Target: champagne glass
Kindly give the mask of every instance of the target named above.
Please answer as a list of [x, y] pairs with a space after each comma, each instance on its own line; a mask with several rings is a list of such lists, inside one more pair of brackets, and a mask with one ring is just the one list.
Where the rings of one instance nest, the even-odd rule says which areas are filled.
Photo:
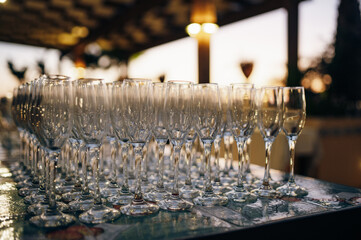
[[122, 86], [123, 90], [122, 99], [125, 104], [122, 104], [125, 129], [131, 144], [132, 144], [135, 157], [135, 164], [136, 184], [134, 197], [131, 203], [121, 208], [121, 213], [128, 215], [149, 215], [158, 212], [159, 208], [156, 204], [149, 203], [144, 201], [141, 186], [141, 164], [143, 149], [151, 133], [151, 121], [150, 121], [152, 114], [151, 102], [152, 98], [152, 84], [150, 80], [134, 79], [125, 79]]
[[251, 193], [246, 189], [245, 184], [246, 182], [245, 177], [244, 146], [252, 134], [254, 130], [255, 106], [255, 90], [253, 84], [232, 84], [231, 94], [230, 95], [231, 123], [231, 127], [232, 133], [237, 143], [238, 155], [238, 171], [237, 182], [232, 191], [227, 194], [228, 198], [233, 201], [237, 203], [248, 203], [257, 201], [257, 196]]
[[174, 176], [171, 194], [165, 199], [159, 202], [159, 206], [163, 209], [173, 211], [180, 211], [190, 209], [193, 205], [192, 203], [180, 198], [178, 182], [180, 152], [191, 126], [192, 120], [192, 108], [191, 104], [193, 99], [193, 83], [185, 81], [171, 81], [167, 83], [166, 94], [166, 98], [164, 106], [168, 114], [166, 118], [165, 125], [167, 129], [168, 136], [173, 146], [174, 174]]
[[258, 91], [259, 95], [257, 97], [257, 124], [265, 143], [266, 152], [265, 165], [265, 169], [264, 176], [262, 181], [262, 185], [257, 189], [251, 191], [255, 193], [260, 197], [272, 198], [276, 197], [280, 193], [271, 186], [270, 181], [270, 161], [271, 151], [272, 145], [274, 141], [279, 133], [282, 125], [282, 105], [283, 100], [282, 95], [282, 90], [278, 87], [263, 87]]
[[124, 111], [123, 90], [123, 86], [122, 82], [118, 81], [112, 82], [110, 97], [111, 101], [110, 110], [110, 114], [111, 124], [114, 131], [116, 137], [121, 147], [120, 151], [122, 159], [123, 165], [123, 180], [120, 189], [117, 194], [108, 198], [108, 201], [115, 207], [117, 207], [131, 203], [133, 195], [130, 191], [128, 180], [128, 163], [129, 143], [129, 139], [126, 133], [124, 121]]
[[283, 87], [283, 123], [282, 128], [288, 140], [289, 149], [290, 153], [290, 173], [288, 181], [286, 184], [276, 189], [284, 196], [299, 197], [306, 196], [308, 193], [306, 189], [296, 184], [294, 176], [294, 172], [295, 150], [296, 142], [305, 124], [306, 116], [306, 104], [304, 88], [302, 87]]
[[27, 200], [33, 199], [32, 196], [37, 194], [39, 188], [38, 165], [38, 157], [39, 143], [34, 133], [34, 129], [32, 123], [33, 103], [35, 98], [34, 93], [35, 85], [34, 81], [30, 82], [27, 82], [25, 85], [26, 100], [25, 105], [25, 119], [26, 123], [25, 127], [27, 130], [29, 138], [28, 141], [28, 149], [30, 169], [31, 169], [30, 176], [30, 181], [28, 186], [28, 184], [19, 190], [18, 192], [20, 196], [26, 196], [26, 202], [28, 202]]
[[39, 99], [39, 108], [41, 112], [36, 119], [39, 126], [38, 131], [41, 141], [47, 152], [48, 158], [49, 184], [48, 188], [49, 194], [49, 205], [45, 212], [40, 215], [31, 218], [29, 221], [39, 227], [56, 227], [69, 225], [75, 221], [75, 217], [62, 213], [57, 209], [57, 205], [55, 191], [55, 179], [56, 167], [62, 147], [67, 139], [71, 129], [71, 115], [70, 111], [71, 97], [71, 85], [68, 77], [61, 76], [50, 76], [42, 80]]
[[215, 167], [214, 180], [213, 187], [215, 192], [218, 193], [224, 193], [228, 192], [232, 190], [231, 188], [227, 186], [228, 184], [227, 182], [223, 182], [221, 181], [220, 170], [220, 151], [222, 138], [224, 138], [224, 134], [225, 134], [227, 126], [227, 117], [229, 110], [229, 106], [230, 102], [229, 99], [230, 89], [228, 85], [224, 86], [219, 86], [220, 99], [222, 115], [220, 125], [218, 129], [217, 135], [214, 142]]
[[145, 194], [145, 199], [154, 202], [158, 202], [166, 197], [169, 193], [165, 190], [164, 183], [164, 154], [165, 146], [168, 140], [168, 134], [167, 134], [165, 118], [167, 117], [167, 111], [165, 111], [164, 104], [166, 96], [166, 83], [153, 83], [153, 95], [152, 104], [154, 112], [152, 115], [153, 119], [151, 119], [152, 123], [152, 130], [156, 143], [157, 141], [158, 149], [157, 155], [158, 159], [158, 178], [157, 183], [155, 188], [149, 192]]
[[200, 191], [193, 186], [192, 181], [192, 161], [193, 157], [192, 152], [193, 145], [196, 138], [197, 134], [194, 128], [194, 126], [192, 126], [189, 131], [186, 138], [185, 148], [186, 154], [186, 164], [187, 166], [185, 183], [183, 187], [180, 190], [180, 195], [182, 198], [191, 199], [195, 198], [195, 197], [199, 196], [200, 192]]
[[[78, 102], [75, 106], [75, 122], [78, 126], [79, 134], [86, 144], [87, 152], [87, 158], [93, 165], [93, 169], [95, 177], [94, 205], [88, 210], [79, 215], [79, 221], [90, 224], [96, 224], [115, 220], [120, 216], [120, 212], [117, 210], [106, 206], [102, 203], [99, 185], [100, 174], [99, 171], [99, 158], [101, 142], [106, 132], [109, 121], [108, 115], [106, 110], [108, 102], [106, 96], [106, 86], [103, 80], [99, 79], [81, 79], [77, 81], [75, 91]], [[87, 181], [85, 174], [84, 181]]]
[[[44, 75], [36, 79], [30, 83], [33, 84], [32, 95], [31, 108], [29, 116], [29, 120], [32, 126], [33, 134], [37, 140], [40, 145], [35, 154], [38, 155], [38, 163], [37, 168], [39, 168], [41, 174], [39, 178], [39, 182], [40, 184], [38, 192], [34, 192], [34, 193], [25, 197], [24, 202], [30, 204], [27, 210], [30, 214], [39, 215], [43, 213], [49, 206], [50, 191], [49, 172], [50, 161], [48, 156], [47, 145], [43, 137], [42, 131], [41, 131], [42, 114], [44, 111], [44, 105], [42, 93], [44, 84], [49, 84], [49, 81], [52, 80], [63, 79], [68, 80], [68, 77], [62, 76], [48, 76]], [[68, 211], [68, 206], [61, 202], [56, 202], [56, 208], [61, 211]], [[56, 200], [60, 200], [58, 198], [57, 194], [56, 196]]]
[[211, 181], [211, 166], [210, 162], [212, 145], [215, 139], [222, 120], [222, 115], [220, 99], [219, 89], [217, 84], [198, 84], [194, 86], [194, 116], [195, 118], [194, 123], [199, 137], [203, 144], [205, 157], [206, 171], [203, 191], [201, 195], [193, 200], [196, 205], [209, 206], [213, 206], [226, 205], [229, 200], [225, 197], [214, 193]]
[[[110, 124], [107, 134], [106, 138], [110, 145], [110, 154], [111, 162], [110, 173], [110, 177], [105, 185], [105, 187], [103, 188], [101, 193], [103, 197], [108, 198], [116, 195], [118, 191], [122, 190], [121, 189], [118, 183], [117, 168], [116, 159], [117, 161], [118, 155], [118, 140], [117, 140], [115, 131], [113, 127], [113, 124]], [[111, 115], [112, 109], [113, 111], [116, 106], [115, 107], [115, 102], [113, 102], [112, 94], [113, 84], [112, 82], [107, 82], [106, 84], [107, 96], [109, 104], [107, 104], [107, 113], [110, 120], [111, 120]], [[114, 121], [110, 121], [111, 123]]]

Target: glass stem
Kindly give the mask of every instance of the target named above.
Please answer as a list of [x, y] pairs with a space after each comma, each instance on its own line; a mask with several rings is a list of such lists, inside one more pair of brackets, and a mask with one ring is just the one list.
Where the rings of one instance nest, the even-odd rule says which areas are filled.
[[147, 151], [148, 143], [143, 147], [142, 154], [142, 162], [141, 175], [142, 181], [148, 182], [146, 181], [148, 181], [147, 170]]
[[291, 184], [295, 183], [294, 174], [294, 167], [295, 155], [295, 151], [296, 139], [288, 138], [289, 149], [290, 153], [290, 174], [288, 182]]
[[76, 140], [73, 144], [72, 148], [72, 158], [74, 162], [75, 179], [75, 183], [74, 187], [79, 188], [77, 189], [81, 188], [81, 184], [79, 172], [79, 162], [81, 161], [80, 158], [81, 154], [80, 153], [80, 145]]
[[32, 146], [30, 139], [27, 139], [27, 162], [28, 172], [31, 178], [33, 177], [33, 167], [32, 163], [33, 165], [32, 156], [32, 149], [31, 144]]
[[41, 168], [39, 180], [39, 191], [42, 193], [46, 192], [45, 182], [46, 178], [46, 173], [45, 158], [45, 154], [43, 149], [39, 147], [39, 152], [40, 158], [39, 156]]
[[89, 191], [88, 180], [87, 163], [89, 160], [88, 156], [85, 153], [81, 147], [80, 149], [80, 154], [82, 165], [83, 182], [82, 195], [89, 195], [90, 193]]
[[134, 151], [135, 165], [136, 186], [135, 190], [134, 201], [137, 202], [142, 202], [143, 200], [143, 198], [141, 190], [141, 166], [142, 156], [143, 146], [133, 146]]
[[238, 155], [238, 169], [237, 182], [237, 186], [238, 188], [242, 188], [243, 187], [243, 183], [244, 167], [244, 154], [243, 156], [244, 146], [245, 145], [244, 141], [239, 141], [238, 143], [237, 141]]
[[35, 170], [34, 152], [35, 151], [34, 146], [32, 138], [29, 142], [29, 157], [31, 169], [31, 173], [32, 179], [32, 181], [35, 176], [34, 170]]
[[122, 189], [121, 191], [125, 193], [129, 193], [128, 175], [128, 162], [129, 144], [127, 143], [121, 143], [121, 150], [123, 166], [123, 180]]
[[221, 138], [216, 138], [215, 142], [214, 142], [215, 164], [216, 165], [215, 172], [214, 177], [215, 175], [214, 182], [219, 183], [220, 183], [220, 169], [219, 162], [220, 148]]
[[20, 129], [19, 133], [20, 131], [20, 140], [21, 138], [20, 145], [20, 162], [22, 166], [22, 170], [24, 168], [25, 164], [24, 165], [25, 159], [25, 146], [24, 135], [22, 131]]
[[266, 156], [265, 161], [265, 171], [264, 175], [263, 184], [265, 186], [269, 186], [270, 174], [270, 162], [272, 143], [274, 142], [270, 141], [265, 141]]
[[158, 175], [157, 188], [160, 189], [164, 189], [164, 182], [163, 178], [164, 172], [164, 153], [166, 142], [162, 141], [158, 141], [160, 142], [157, 142], [158, 146]]
[[91, 144], [93, 145], [88, 145], [87, 148], [88, 158], [93, 165], [94, 166], [92, 166], [95, 178], [96, 183], [94, 197], [94, 203], [95, 205], [99, 205], [102, 203], [101, 200], [100, 190], [99, 186], [100, 174], [99, 164], [100, 160], [100, 145], [98, 144]]
[[204, 149], [205, 159], [206, 171], [205, 178], [205, 182], [204, 191], [207, 193], [213, 193], [213, 188], [211, 182], [211, 163], [210, 165], [211, 151], [212, 143], [203, 143]]
[[39, 183], [38, 165], [38, 157], [39, 145], [34, 143], [33, 144], [33, 175], [32, 184], [38, 185]]
[[185, 185], [192, 185], [191, 179], [191, 175], [192, 159], [192, 150], [193, 142], [191, 141], [187, 141], [185, 147], [186, 152], [187, 170], [185, 182]]
[[103, 181], [103, 182], [105, 181], [104, 166], [105, 158], [104, 160], [105, 155], [104, 152], [104, 148], [103, 144], [99, 146], [99, 160], [98, 164], [100, 165], [98, 165], [99, 171], [99, 180]]
[[59, 151], [50, 151], [49, 154], [49, 166], [48, 164], [49, 170], [49, 184], [50, 182], [49, 189], [49, 209], [51, 210], [55, 210], [56, 208], [56, 203], [55, 186], [56, 170], [56, 166], [58, 162], [60, 153], [60, 149]]
[[64, 162], [64, 168], [66, 176], [65, 177], [65, 181], [70, 182], [72, 180], [71, 171], [71, 157], [70, 152], [71, 154], [70, 148], [70, 144], [68, 141], [65, 145], [64, 153], [62, 161]]
[[181, 148], [180, 146], [174, 146], [174, 178], [173, 183], [172, 195], [178, 196], [179, 194], [178, 178], [179, 170], [179, 160], [180, 156]]
[[251, 173], [250, 168], [250, 144], [251, 142], [250, 137], [246, 142], [244, 146], [244, 150], [245, 162], [246, 166], [245, 167], [245, 173]]
[[113, 185], [116, 185], [117, 183], [117, 168], [116, 164], [117, 154], [117, 144], [118, 144], [116, 140], [114, 139], [113, 138], [110, 142], [111, 149], [111, 153], [112, 171], [110, 183]]
[[48, 151], [44, 150], [45, 156], [44, 155], [45, 162], [44, 160], [45, 172], [45, 182], [44, 180], [45, 186], [46, 196], [44, 200], [45, 202], [48, 201], [49, 201], [50, 195], [50, 178], [49, 173], [50, 175], [49, 169], [50, 161]]

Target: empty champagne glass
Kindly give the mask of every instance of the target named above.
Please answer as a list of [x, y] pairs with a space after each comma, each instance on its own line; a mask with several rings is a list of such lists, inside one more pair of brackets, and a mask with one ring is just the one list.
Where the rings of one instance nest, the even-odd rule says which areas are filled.
[[255, 92], [254, 88], [252, 84], [232, 84], [230, 99], [231, 125], [232, 133], [237, 143], [238, 155], [238, 171], [237, 182], [232, 191], [227, 194], [228, 198], [233, 201], [239, 203], [246, 203], [253, 202], [257, 200], [257, 196], [249, 192], [245, 186], [246, 181], [245, 176], [245, 168], [244, 147], [247, 141], [250, 137], [254, 131], [255, 105]]
[[302, 87], [285, 87], [282, 89], [283, 93], [283, 123], [282, 128], [288, 140], [289, 149], [290, 153], [290, 173], [288, 181], [286, 184], [276, 189], [284, 196], [299, 197], [306, 196], [308, 193], [306, 189], [296, 184], [294, 176], [294, 172], [295, 150], [296, 142], [305, 124], [306, 116], [306, 104], [304, 88]]
[[226, 182], [222, 182], [221, 180], [220, 169], [220, 153], [221, 143], [225, 133], [227, 126], [227, 117], [229, 111], [229, 107], [230, 101], [229, 102], [230, 89], [228, 85], [224, 86], [219, 86], [220, 99], [222, 115], [220, 125], [218, 129], [217, 135], [214, 142], [215, 167], [214, 179], [213, 186], [215, 192], [218, 193], [224, 193], [228, 192], [232, 190], [231, 188], [227, 186], [229, 184]]
[[194, 86], [194, 112], [193, 117], [195, 118], [194, 123], [199, 137], [203, 144], [205, 157], [206, 171], [203, 191], [200, 196], [193, 200], [196, 205], [209, 206], [226, 205], [229, 200], [225, 197], [214, 193], [211, 178], [211, 166], [210, 162], [212, 145], [215, 139], [222, 120], [222, 115], [219, 90], [217, 84], [198, 84]]
[[168, 136], [166, 128], [166, 123], [165, 119], [168, 113], [164, 106], [166, 95], [166, 83], [153, 83], [153, 96], [152, 103], [153, 111], [151, 122], [152, 120], [152, 132], [156, 142], [157, 142], [158, 148], [157, 156], [158, 160], [158, 172], [157, 183], [154, 189], [149, 192], [145, 194], [145, 199], [149, 201], [156, 202], [164, 199], [169, 193], [165, 190], [164, 181], [164, 154], [165, 146], [168, 140]]
[[68, 225], [75, 221], [75, 217], [70, 215], [64, 214], [57, 209], [57, 205], [55, 191], [55, 179], [56, 167], [62, 147], [67, 139], [71, 129], [71, 112], [70, 114], [71, 96], [72, 92], [69, 78], [64, 76], [49, 76], [41, 81], [39, 100], [38, 101], [40, 112], [35, 119], [39, 127], [38, 129], [39, 138], [46, 149], [47, 153], [49, 179], [48, 192], [49, 206], [42, 214], [31, 218], [30, 222], [40, 227], [56, 227]]
[[117, 139], [120, 144], [121, 148], [120, 152], [123, 164], [123, 180], [120, 189], [117, 194], [108, 198], [108, 201], [115, 207], [117, 207], [131, 203], [133, 195], [130, 191], [128, 180], [128, 167], [129, 139], [126, 133], [124, 121], [124, 114], [123, 87], [123, 83], [119, 81], [115, 81], [112, 83], [110, 96], [111, 100], [110, 111], [111, 124]]
[[[103, 205], [100, 192], [99, 183], [100, 174], [99, 173], [99, 158], [101, 142], [107, 130], [109, 119], [107, 111], [106, 111], [108, 102], [106, 95], [106, 85], [102, 79], [80, 79], [77, 80], [75, 92], [78, 104], [75, 105], [75, 122], [78, 126], [79, 134], [86, 144], [87, 152], [87, 159], [91, 162], [96, 182], [94, 194], [94, 204], [90, 209], [79, 215], [79, 220], [82, 222], [92, 224], [96, 224], [104, 222], [112, 221], [120, 216], [120, 212], [117, 210]], [[85, 173], [83, 181], [87, 181]]]
[[271, 151], [272, 145], [274, 141], [279, 133], [282, 125], [282, 105], [283, 100], [282, 95], [282, 90], [278, 87], [263, 87], [258, 91], [257, 102], [257, 124], [265, 143], [266, 152], [265, 161], [265, 170], [263, 179], [262, 184], [258, 189], [254, 189], [252, 192], [256, 193], [258, 196], [263, 197], [271, 198], [275, 197], [280, 193], [271, 186], [270, 181], [270, 161]]
[[188, 199], [192, 199], [196, 197], [200, 194], [200, 191], [197, 189], [195, 187], [192, 183], [192, 161], [193, 157], [192, 152], [193, 145], [196, 138], [197, 134], [194, 128], [194, 126], [192, 126], [189, 131], [186, 138], [185, 148], [186, 154], [186, 163], [187, 167], [186, 174], [185, 182], [184, 186], [181, 187], [180, 192], [180, 197]]
[[151, 126], [152, 122], [150, 121], [152, 114], [151, 100], [152, 100], [152, 84], [150, 80], [134, 79], [125, 79], [123, 83], [123, 108], [124, 124], [126, 132], [129, 137], [130, 142], [133, 146], [135, 161], [136, 184], [134, 197], [131, 203], [121, 208], [121, 212], [127, 215], [149, 215], [158, 212], [159, 208], [156, 204], [149, 203], [144, 201], [141, 186], [141, 164], [143, 149], [151, 133]]
[[181, 149], [190, 130], [192, 120], [192, 112], [193, 90], [193, 83], [185, 81], [173, 81], [167, 82], [166, 91], [166, 98], [164, 106], [168, 114], [166, 118], [165, 125], [167, 129], [168, 136], [173, 146], [174, 176], [171, 194], [165, 199], [159, 202], [159, 206], [163, 209], [173, 211], [180, 211], [189, 209], [194, 205], [191, 203], [181, 198], [179, 192], [179, 181], [178, 177], [179, 171], [179, 162]]

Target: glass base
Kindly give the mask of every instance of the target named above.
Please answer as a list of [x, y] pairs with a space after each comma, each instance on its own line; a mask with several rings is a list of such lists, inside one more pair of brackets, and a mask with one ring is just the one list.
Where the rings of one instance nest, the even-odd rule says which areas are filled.
[[[29, 206], [27, 210], [28, 212], [29, 213], [33, 215], [40, 215], [46, 212], [49, 207], [49, 203], [47, 202], [39, 202], [41, 203], [34, 204]], [[62, 202], [57, 202], [57, 210], [61, 211], [62, 212], [69, 212], [69, 206], [66, 204]]]
[[95, 205], [87, 211], [79, 215], [79, 220], [84, 223], [89, 224], [99, 224], [101, 223], [114, 221], [116, 219], [120, 216], [120, 212], [118, 210], [99, 204], [100, 205]]
[[279, 192], [274, 189], [270, 186], [272, 185], [263, 184], [258, 188], [253, 190], [250, 192], [256, 195], [261, 198], [268, 198], [272, 199], [273, 198], [277, 198], [279, 196]]
[[19, 189], [18, 194], [18, 195], [22, 197], [26, 197], [27, 196], [35, 193], [39, 191], [39, 188], [38, 187], [34, 187], [30, 186], [31, 187], [27, 187]]
[[122, 206], [129, 204], [130, 204], [134, 197], [132, 193], [128, 192], [121, 192], [121, 191], [116, 195], [108, 198], [108, 202], [113, 205], [114, 208], [119, 209], [121, 205]]
[[62, 201], [67, 202], [65, 203], [69, 203], [73, 201], [78, 200], [81, 198], [82, 194], [82, 192], [80, 191], [71, 191], [73, 192], [64, 193], [62, 196]]
[[69, 225], [75, 222], [76, 218], [73, 216], [57, 211], [53, 212], [48, 212], [41, 214], [41, 215], [30, 218], [30, 222], [38, 227], [47, 228], [64, 227]]
[[20, 189], [26, 187], [31, 187], [32, 183], [30, 178], [28, 175], [27, 178], [22, 179], [20, 178], [17, 182], [16, 180], [17, 184], [16, 182], [16, 188]]
[[228, 185], [230, 185], [236, 182], [236, 178], [234, 178], [227, 176], [223, 176], [225, 177], [221, 177], [221, 184], [225, 186]]
[[189, 199], [193, 199], [199, 196], [200, 195], [200, 191], [191, 185], [185, 185], [181, 188], [180, 189], [180, 197], [183, 198]]
[[169, 196], [169, 193], [163, 188], [157, 188], [156, 186], [156, 188], [149, 192], [144, 194], [144, 198], [146, 201], [155, 202], [155, 203], [160, 201], [163, 200]]
[[194, 199], [193, 201], [195, 205], [205, 206], [209, 207], [214, 206], [222, 206], [227, 204], [228, 202], [228, 198], [220, 195], [217, 195], [212, 192], [210, 193], [204, 192], [202, 195]]
[[[164, 186], [167, 191], [172, 192], [173, 188], [174, 181], [172, 180], [170, 181], [168, 181], [164, 182]], [[184, 183], [183, 183], [179, 181], [178, 183], [178, 187], [180, 188], [184, 186]]]
[[257, 201], [257, 196], [254, 194], [247, 191], [236, 191], [234, 190], [228, 193], [227, 192], [227, 196], [230, 201], [232, 201], [236, 203], [253, 203]]
[[295, 183], [291, 183], [289, 182], [284, 185], [280, 187], [277, 188], [277, 191], [281, 193], [279, 194], [282, 196], [299, 197], [302, 197], [308, 195], [308, 191], [304, 188], [300, 186]]
[[173, 195], [173, 194], [171, 195], [165, 199], [159, 202], [158, 204], [161, 209], [171, 211], [184, 211], [192, 208], [193, 207], [193, 203], [187, 201], [180, 198], [179, 195]]
[[[142, 181], [141, 186], [142, 193], [150, 192], [153, 188], [154, 187], [153, 184], [149, 183], [151, 182], [146, 182]], [[133, 194], [135, 193], [136, 183], [135, 182], [132, 186], [130, 183], [131, 188], [130, 186], [130, 190]]]
[[86, 195], [88, 196], [83, 196], [78, 200], [73, 201], [69, 203], [69, 208], [71, 211], [82, 212], [86, 211], [93, 207], [94, 205], [94, 200], [92, 196], [90, 195]]
[[121, 192], [121, 187], [118, 186], [110, 187], [109, 186], [101, 190], [101, 196], [105, 198], [107, 198], [117, 195], [120, 190]]
[[44, 201], [44, 198], [45, 200], [46, 195], [45, 193], [41, 193], [37, 192], [37, 193], [32, 194], [25, 197], [24, 199], [24, 203], [27, 204], [31, 205], [34, 204]]
[[218, 182], [214, 182], [212, 185], [214, 193], [218, 195], [220, 195], [224, 194], [233, 190], [232, 188], [228, 186], [224, 186], [220, 183]]
[[121, 213], [122, 213], [129, 216], [143, 216], [153, 214], [158, 212], [160, 207], [155, 204], [146, 202], [147, 201], [141, 200], [137, 200], [139, 201], [131, 200], [133, 201], [129, 204], [125, 206], [120, 209]]
[[250, 172], [246, 172], [245, 175], [246, 173], [245, 178], [247, 183], [249, 184], [253, 184], [254, 182], [259, 180], [257, 177]]
[[70, 184], [68, 185], [62, 185], [58, 186], [55, 190], [56, 194], [62, 195], [62, 194], [66, 193], [71, 192], [74, 187], [75, 186]]

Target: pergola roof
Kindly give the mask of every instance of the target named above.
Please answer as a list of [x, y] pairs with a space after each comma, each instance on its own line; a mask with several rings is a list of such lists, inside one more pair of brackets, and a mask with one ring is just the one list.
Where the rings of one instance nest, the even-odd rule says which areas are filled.
[[[104, 48], [121, 50], [127, 55], [170, 41], [186, 37], [185, 27], [190, 23], [190, 16], [191, 0], [7, 0], [6, 4], [0, 4], [0, 41], [16, 43], [58, 49], [64, 52], [70, 52], [82, 43], [89, 43], [97, 40]], [[283, 7], [287, 8], [288, 1], [301, 1], [299, 0], [215, 0], [218, 22], [220, 26]], [[87, 27], [88, 33], [86, 37], [74, 37], [74, 27]]]

